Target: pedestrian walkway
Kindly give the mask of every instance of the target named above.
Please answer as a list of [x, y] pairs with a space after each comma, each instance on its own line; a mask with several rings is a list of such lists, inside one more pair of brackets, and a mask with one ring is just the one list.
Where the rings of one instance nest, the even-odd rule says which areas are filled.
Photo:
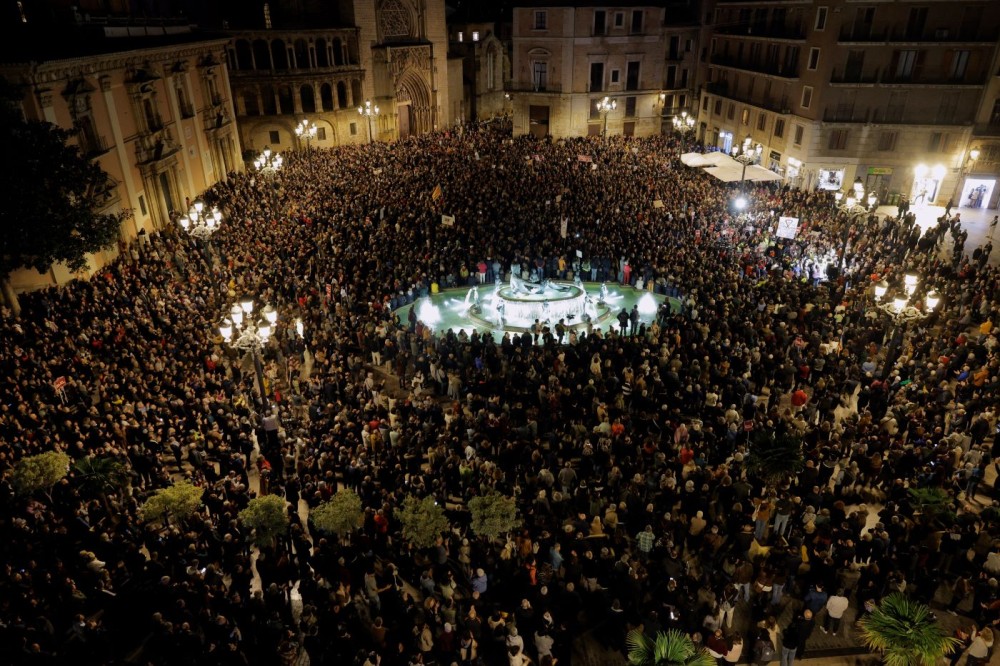
[[[952, 216], [959, 214], [962, 227], [969, 234], [964, 249], [966, 255], [971, 256], [975, 249], [990, 240], [1000, 240], [1000, 225], [993, 228], [991, 233], [990, 223], [1000, 211], [991, 209], [956, 207], [951, 210]], [[912, 205], [909, 211], [916, 216], [916, 223], [924, 232], [937, 225], [939, 218], [946, 213], [944, 206], [920, 205]], [[894, 206], [878, 206], [877, 214], [895, 217], [898, 213], [898, 208]], [[950, 234], [946, 234], [942, 249], [942, 257], [950, 258], [952, 243]], [[992, 264], [1000, 263], [1000, 244], [996, 243], [988, 262]]]

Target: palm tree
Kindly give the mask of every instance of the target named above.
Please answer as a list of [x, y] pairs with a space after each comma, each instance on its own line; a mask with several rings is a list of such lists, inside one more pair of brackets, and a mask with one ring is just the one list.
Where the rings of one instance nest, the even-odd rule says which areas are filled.
[[629, 663], [633, 666], [716, 666], [716, 660], [703, 648], [698, 648], [687, 634], [677, 629], [670, 629], [665, 632], [658, 632], [655, 639], [651, 639], [639, 630], [632, 630], [626, 637]]
[[95, 496], [102, 502], [112, 519], [116, 519], [117, 513], [112, 506], [109, 495], [119, 493], [128, 481], [128, 473], [125, 466], [121, 461], [109, 456], [100, 457], [89, 455], [80, 459], [73, 464], [74, 477], [82, 491], [86, 494]]
[[747, 469], [751, 474], [771, 487], [779, 486], [800, 472], [803, 466], [802, 442], [801, 438], [784, 431], [762, 430], [755, 433], [751, 440], [746, 465]]
[[933, 666], [941, 657], [951, 653], [958, 644], [957, 640], [947, 635], [936, 622], [927, 605], [909, 600], [903, 594], [895, 593], [884, 598], [872, 613], [860, 621], [862, 639], [869, 648], [882, 652], [885, 666]]

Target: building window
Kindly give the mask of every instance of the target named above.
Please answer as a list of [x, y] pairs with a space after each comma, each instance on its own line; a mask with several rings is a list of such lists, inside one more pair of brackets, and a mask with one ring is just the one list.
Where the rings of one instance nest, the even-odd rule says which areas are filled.
[[600, 62], [592, 62], [590, 66], [590, 91], [596, 92], [604, 90], [604, 63]]
[[492, 49], [486, 52], [486, 68], [487, 90], [495, 90], [495, 53]]
[[269, 142], [272, 144], [280, 144], [280, 131], [269, 131]]
[[624, 12], [616, 12], [614, 16], [614, 24], [615, 28], [622, 28], [624, 25]]
[[750, 117], [750, 112], [749, 108], [744, 108], [741, 113], [741, 123], [744, 125], [749, 125]]
[[722, 101], [717, 99], [715, 102], [714, 109], [714, 114], [717, 115], [721, 115], [722, 113]]
[[138, 194], [138, 201], [140, 209], [142, 216], [146, 216], [148, 214], [147, 209], [146, 201], [144, 195], [145, 194]]
[[780, 118], [775, 120], [774, 136], [778, 138], [783, 138], [785, 129], [785, 120]]
[[272, 22], [270, 10], [269, 3], [264, 3], [263, 7], [264, 23], [264, 27], [269, 30], [272, 29]]
[[354, 136], [358, 134], [358, 130], [357, 123], [353, 122], [352, 121], [349, 125], [349, 132], [351, 136]]
[[638, 34], [643, 32], [643, 18], [644, 14], [643, 10], [633, 10], [631, 16], [631, 27], [630, 32], [633, 34]]
[[758, 131], [764, 131], [766, 124], [767, 115], [763, 112], [760, 112], [758, 117], [757, 128]]
[[964, 78], [967, 68], [970, 52], [966, 50], [954, 51], [949, 70], [949, 79], [953, 81], [959, 81]]
[[534, 13], [534, 30], [547, 30], [547, 11], [543, 10], [536, 10]]
[[813, 28], [817, 31], [824, 31], [827, 20], [828, 12], [828, 8], [824, 6], [817, 8], [816, 20]]
[[801, 102], [801, 107], [804, 109], [809, 109], [811, 105], [813, 90], [813, 88], [809, 86], [804, 86], [802, 91]]
[[543, 61], [537, 61], [533, 63], [532, 74], [532, 82], [535, 90], [545, 90], [547, 83], [547, 63]]
[[457, 36], [457, 40], [460, 44], [464, 42], [464, 32], [462, 31], [458, 31]]
[[680, 95], [678, 99], [679, 99], [679, 105], [682, 109], [687, 107], [687, 96], [685, 95]]
[[804, 130], [803, 126], [799, 125], [795, 125], [795, 130], [793, 140], [794, 145], [798, 146], [802, 144]]
[[915, 50], [903, 50], [894, 52], [895, 68], [895, 76], [897, 80], [910, 80], [913, 76], [918, 57], [918, 52]]
[[685, 52], [689, 53], [692, 51], [693, 47], [693, 40], [688, 38], [685, 42]]
[[735, 116], [735, 106], [733, 103], [729, 103], [727, 111], [727, 120], [733, 120]]
[[709, 102], [709, 98], [710, 97], [706, 96], [703, 98], [702, 107], [702, 111], [707, 112], [708, 110]]
[[620, 81], [620, 69], [612, 69], [610, 73], [610, 82], [617, 85]]
[[636, 90], [640, 89], [640, 62], [636, 60], [634, 61], [628, 61], [626, 69], [626, 79], [625, 86], [626, 90]]
[[634, 117], [636, 114], [636, 104], [637, 98], [634, 96], [628, 96], [625, 100], [625, 117]]
[[323, 127], [317, 127], [317, 139], [321, 141], [325, 141], [327, 137], [326, 134], [326, 129]]
[[820, 48], [811, 48], [809, 53], [808, 70], [816, 70], [818, 66], [820, 54]]
[[884, 131], [879, 134], [877, 150], [884, 152], [894, 151], [896, 146], [897, 132], [893, 131]]
[[828, 150], [845, 150], [847, 146], [848, 135], [849, 131], [845, 129], [836, 129], [831, 132], [828, 143]]
[[593, 35], [605, 35], [607, 31], [606, 18], [606, 10], [594, 10]]

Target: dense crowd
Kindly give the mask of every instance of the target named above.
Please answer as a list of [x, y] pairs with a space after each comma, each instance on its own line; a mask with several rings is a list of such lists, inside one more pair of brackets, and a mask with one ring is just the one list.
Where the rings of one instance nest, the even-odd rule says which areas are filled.
[[[892, 590], [929, 602], [943, 584], [954, 609], [976, 622], [963, 636], [970, 660], [987, 660], [1000, 611], [1000, 535], [985, 470], [996, 467], [998, 270], [963, 250], [963, 230], [948, 218], [922, 236], [911, 214], [847, 221], [826, 194], [748, 183], [749, 213], [733, 211], [734, 189], [678, 162], [678, 141], [668, 137], [539, 141], [510, 137], [510, 127], [498, 122], [404, 141], [291, 154], [278, 175], [235, 174], [203, 196], [226, 213], [222, 230], [206, 243], [171, 230], [146, 235], [88, 280], [21, 296], [22, 313], [0, 321], [0, 486], [3, 563], [0, 629], [7, 663], [292, 664], [569, 664], [573, 641], [586, 632], [610, 649], [623, 650], [627, 630], [681, 628], [724, 663], [801, 658], [813, 629], [843, 633], [842, 619], [864, 613]], [[555, 326], [503, 337], [440, 331], [394, 311], [438, 289], [506, 278], [513, 271], [528, 277], [618, 282], [672, 297], [674, 304], [637, 327], [575, 330], [559, 345]], [[218, 335], [218, 320], [243, 293], [276, 307], [281, 316], [263, 366], [272, 411], [265, 420], [252, 364], [230, 352]], [[80, 459], [112, 456], [130, 471], [124, 484], [97, 492], [74, 471], [47, 493], [15, 494], [10, 471], [21, 458], [56, 448]], [[938, 309], [894, 334], [871, 297], [877, 281], [899, 284], [909, 270], [942, 296]], [[408, 546], [396, 515], [404, 497], [431, 495], [451, 510], [453, 528], [429, 551]], [[524, 525], [504, 543], [487, 543], [469, 530], [465, 502], [491, 489], [516, 499]], [[300, 517], [344, 486], [355, 489], [367, 508], [364, 526], [348, 540], [321, 535]], [[276, 544], [257, 552], [237, 515], [253, 496], [259, 490], [286, 497], [292, 527]], [[139, 507], [152, 492], [181, 477], [205, 487], [204, 506], [192, 519], [170, 525], [140, 520]], [[755, 446], [800, 441], [802, 471], [775, 479], [753, 464]], [[936, 516], [916, 512], [911, 488], [943, 488], [952, 504]], [[803, 221], [796, 241], [773, 238], [778, 215]], [[954, 261], [938, 251], [951, 233]]]

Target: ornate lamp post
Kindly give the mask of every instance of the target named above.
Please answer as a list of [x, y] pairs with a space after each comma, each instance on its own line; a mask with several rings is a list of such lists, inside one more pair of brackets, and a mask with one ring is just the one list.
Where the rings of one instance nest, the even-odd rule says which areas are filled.
[[361, 116], [366, 117], [368, 121], [369, 137], [369, 144], [373, 143], [374, 139], [373, 134], [373, 123], [372, 119], [380, 114], [380, 110], [377, 105], [373, 106], [370, 100], [366, 100], [363, 106], [357, 107], [358, 112]]
[[228, 316], [220, 322], [219, 331], [225, 341], [233, 348], [241, 352], [250, 352], [253, 358], [258, 386], [264, 412], [269, 412], [269, 404], [265, 387], [261, 357], [261, 352], [270, 339], [278, 316], [277, 311], [269, 305], [264, 307], [261, 312], [261, 318], [255, 321], [251, 319], [254, 309], [254, 302], [252, 298], [244, 297], [230, 309]]
[[759, 143], [753, 146], [751, 136], [747, 136], [744, 140], [741, 147], [734, 147], [732, 151], [733, 158], [743, 166], [740, 181], [740, 188], [742, 191], [747, 166], [756, 163], [759, 159], [764, 147]]
[[613, 110], [617, 108], [617, 101], [606, 96], [601, 101], [597, 102], [596, 108], [603, 117], [602, 137], [606, 137], [607, 131], [607, 124], [608, 114]]
[[261, 153], [254, 161], [254, 166], [263, 176], [273, 177], [280, 169], [283, 163], [283, 159], [281, 155], [277, 153], [273, 153], [269, 147], [265, 147]]
[[306, 119], [303, 119], [296, 127], [294, 131], [299, 140], [304, 139], [306, 143], [306, 150], [309, 150], [311, 140], [316, 138], [318, 130], [316, 124]]
[[[933, 290], [926, 293], [922, 300], [915, 297], [919, 280], [918, 276], [912, 272], [904, 275], [903, 289], [896, 292], [891, 300], [884, 302], [891, 286], [884, 281], [875, 286], [875, 298], [880, 303], [876, 306], [880, 312], [886, 314], [893, 325], [890, 335], [890, 342], [883, 368], [882, 376], [887, 377], [894, 367], [898, 356], [900, 344], [905, 337], [908, 324], [925, 319], [934, 311], [940, 302], [940, 296]], [[922, 310], [918, 305], [924, 305]]]
[[686, 143], [687, 137], [694, 133], [695, 125], [695, 119], [685, 111], [679, 117], [674, 115], [673, 122], [674, 130], [680, 134], [682, 143], [682, 153], [686, 152]]
[[223, 216], [221, 211], [217, 207], [213, 207], [211, 211], [205, 211], [203, 202], [199, 199], [194, 201], [187, 215], [180, 217], [178, 221], [183, 230], [196, 239], [206, 241], [218, 230]]
[[[836, 202], [837, 209], [848, 217], [848, 222], [845, 226], [842, 240], [839, 267], [841, 274], [845, 269], [850, 230], [855, 226], [860, 219], [871, 212], [877, 203], [877, 196], [873, 191], [866, 196], [863, 183], [859, 177], [853, 185], [852, 190], [846, 194], [842, 191], [837, 191], [834, 195]], [[868, 204], [863, 206], [861, 202]]]

